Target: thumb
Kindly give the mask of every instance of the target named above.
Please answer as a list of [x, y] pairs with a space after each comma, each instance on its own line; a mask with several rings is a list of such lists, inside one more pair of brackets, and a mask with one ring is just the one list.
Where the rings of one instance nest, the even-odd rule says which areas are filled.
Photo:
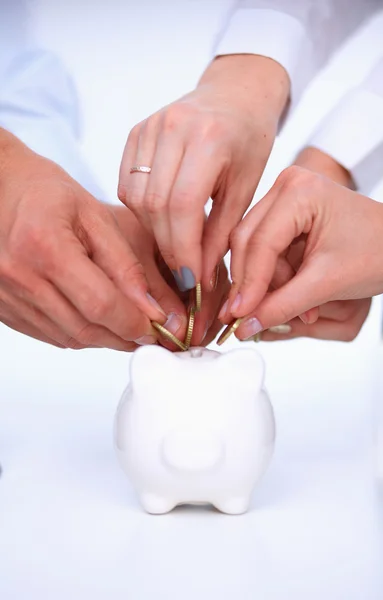
[[112, 215], [106, 212], [96, 211], [92, 213], [92, 224], [86, 228], [87, 246], [91, 258], [115, 284], [125, 296], [151, 320], [164, 322], [164, 312], [149, 293], [149, 287], [143, 267], [127, 241], [122, 234]]
[[[154, 257], [147, 258], [144, 265], [149, 285], [151, 294], [165, 312], [167, 321], [163, 323], [164, 327], [183, 342], [186, 336], [187, 320], [186, 309], [184, 304], [176, 292], [171, 288], [162, 275], [155, 261]], [[175, 348], [174, 344], [166, 340], [162, 336], [161, 342], [166, 348], [174, 350]]]
[[268, 294], [264, 298], [253, 313], [246, 317], [237, 330], [237, 337], [242, 340], [250, 338], [263, 330], [289, 322], [296, 317], [305, 313], [333, 299], [332, 290], [323, 286], [326, 270], [322, 268], [319, 270], [313, 266], [304, 268], [292, 279], [279, 289]]

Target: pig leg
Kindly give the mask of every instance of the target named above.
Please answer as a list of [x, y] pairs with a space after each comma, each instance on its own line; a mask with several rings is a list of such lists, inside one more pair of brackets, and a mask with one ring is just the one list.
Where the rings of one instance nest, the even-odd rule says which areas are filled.
[[220, 511], [227, 514], [233, 515], [237, 515], [245, 513], [248, 509], [250, 504], [250, 496], [239, 496], [235, 497], [229, 497], [212, 503]]
[[176, 504], [173, 500], [151, 493], [143, 493], [140, 498], [142, 506], [148, 513], [153, 514], [164, 514], [170, 512], [174, 508]]

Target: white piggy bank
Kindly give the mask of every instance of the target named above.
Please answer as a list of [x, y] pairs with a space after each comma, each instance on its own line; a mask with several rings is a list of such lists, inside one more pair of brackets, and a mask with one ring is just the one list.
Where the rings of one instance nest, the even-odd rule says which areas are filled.
[[115, 423], [115, 441], [120, 464], [138, 491], [143, 506], [148, 513], [159, 514], [171, 511], [176, 505], [210, 503], [223, 512], [230, 514], [241, 514], [247, 510], [254, 487], [268, 465], [274, 447], [275, 431], [273, 411], [267, 395], [263, 389], [264, 365], [261, 356], [253, 349], [237, 349], [224, 354], [200, 348], [192, 348], [188, 352], [172, 353], [158, 346], [145, 346], [135, 352], [131, 362], [131, 382], [124, 393], [118, 408]]

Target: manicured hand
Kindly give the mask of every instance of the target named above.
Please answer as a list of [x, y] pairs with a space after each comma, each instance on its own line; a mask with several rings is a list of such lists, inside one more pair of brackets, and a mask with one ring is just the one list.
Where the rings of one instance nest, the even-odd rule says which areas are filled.
[[[136, 215], [140, 221], [154, 236], [164, 260], [173, 272], [181, 290], [192, 289], [197, 282], [202, 282], [205, 292], [213, 289], [216, 276], [215, 270], [228, 250], [230, 234], [242, 218], [252, 199], [273, 145], [280, 118], [289, 96], [289, 79], [283, 68], [271, 59], [255, 56], [238, 56], [218, 57], [209, 67], [194, 91], [166, 107], [136, 126], [130, 133], [121, 163], [118, 196]], [[210, 196], [213, 201], [213, 208], [206, 223], [204, 208]], [[146, 166], [151, 168], [151, 173], [131, 172], [133, 166]]]
[[[224, 318], [226, 322], [232, 318], [246, 317], [236, 333], [240, 339], [246, 339], [260, 331], [285, 324], [312, 309], [328, 302], [368, 300], [356, 303], [345, 311], [336, 303], [322, 311], [322, 318], [333, 320], [334, 311], [344, 315], [334, 320], [341, 321], [346, 313], [353, 322], [353, 333], [342, 331], [347, 340], [355, 336], [355, 328], [360, 326], [368, 312], [369, 298], [383, 291], [383, 206], [374, 201], [309, 170], [295, 166], [287, 169], [280, 175], [272, 189], [249, 213], [238, 227], [233, 237], [232, 258], [232, 276], [235, 282], [230, 293], [228, 306]], [[300, 264], [296, 264], [292, 276], [286, 278], [286, 283], [273, 291], [269, 291], [278, 263], [287, 259], [287, 268], [292, 268], [287, 256], [296, 252], [298, 246], [301, 259]], [[332, 337], [338, 339], [342, 335], [338, 326], [336, 334], [333, 330]], [[318, 332], [311, 324], [311, 333]], [[295, 322], [294, 327], [302, 327]]]

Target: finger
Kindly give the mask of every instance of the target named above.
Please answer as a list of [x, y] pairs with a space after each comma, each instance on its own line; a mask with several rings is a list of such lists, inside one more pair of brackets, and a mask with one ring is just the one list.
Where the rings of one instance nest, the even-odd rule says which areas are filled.
[[[222, 260], [219, 265], [218, 278], [217, 284], [214, 290], [210, 292], [203, 291], [203, 298], [201, 310], [198, 314], [197, 312], [192, 340], [192, 345], [201, 345], [206, 339], [210, 339], [212, 325], [214, 325], [213, 331], [219, 331], [222, 325], [217, 322], [218, 314], [225, 297], [227, 297], [230, 287], [230, 283], [228, 279], [227, 270]], [[209, 338], [206, 337], [209, 331]]]
[[184, 153], [184, 147], [178, 132], [164, 130], [159, 136], [155, 154], [153, 160], [152, 170], [148, 182], [144, 203], [145, 210], [150, 222], [152, 230], [161, 254], [166, 263], [172, 271], [177, 270], [177, 265], [174, 257], [171, 239], [171, 233], [169, 217], [169, 204], [171, 191], [179, 169]]
[[211, 145], [207, 144], [203, 146], [191, 142], [187, 148], [170, 196], [169, 209], [169, 217], [173, 254], [185, 288], [190, 289], [194, 288], [197, 282], [201, 282], [202, 270], [202, 238], [205, 219], [204, 207], [212, 192], [221, 171], [222, 166], [216, 158]]
[[14, 315], [11, 317], [7, 317], [1, 316], [0, 319], [1, 322], [8, 327], [20, 333], [37, 340], [62, 349], [65, 349], [66, 347], [55, 340], [50, 338], [46, 336], [40, 331], [36, 328], [30, 325], [30, 324]]
[[137, 346], [122, 339], [104, 327], [90, 324], [82, 316], [67, 300], [63, 295], [48, 282], [43, 280], [32, 272], [27, 273], [20, 267], [14, 270], [14, 281], [7, 281], [7, 289], [2, 289], [3, 304], [12, 308], [14, 314], [20, 316], [32, 327], [43, 333], [45, 337], [53, 339], [60, 345], [67, 348], [78, 349], [89, 347], [106, 347], [111, 349], [127, 351], [132, 350]]
[[218, 197], [214, 197], [212, 209], [209, 215], [204, 228], [203, 243], [203, 266], [202, 285], [205, 290], [212, 290], [214, 283], [214, 270], [229, 250], [229, 244], [230, 234], [240, 222], [251, 202], [255, 191], [255, 185], [248, 189], [241, 189], [241, 181], [227, 182], [229, 190], [223, 198]]
[[[91, 224], [85, 225], [88, 233], [87, 245], [92, 258], [92, 262], [100, 268], [117, 287], [117, 288], [130, 302], [131, 321], [135, 318], [143, 320], [139, 315], [140, 310], [150, 319], [163, 323], [166, 315], [163, 310], [148, 291], [148, 284], [143, 267], [122, 234], [113, 217], [107, 213], [103, 215], [93, 214]], [[110, 287], [109, 282], [105, 282]], [[135, 307], [131, 306], [133, 302]]]
[[336, 301], [328, 302], [324, 304], [320, 307], [320, 317], [323, 318], [334, 320], [341, 322], [347, 321], [353, 318], [356, 313], [364, 306], [365, 300], [347, 300], [345, 301]]
[[124, 149], [121, 163], [119, 173], [118, 194], [118, 198], [128, 207], [129, 198], [127, 196], [127, 187], [130, 175], [130, 170], [134, 163], [134, 160], [137, 154], [137, 150], [139, 135], [142, 124], [138, 123], [130, 132]]
[[[280, 256], [277, 261], [277, 265], [270, 285], [270, 289], [275, 290], [280, 288], [290, 281], [296, 274], [296, 272], [292, 266], [287, 258]], [[303, 323], [308, 324], [315, 323], [319, 317], [319, 307], [315, 307], [305, 312], [299, 316]]]
[[[269, 193], [272, 203], [262, 221], [258, 224], [257, 214], [250, 212], [237, 229], [237, 236], [234, 241], [232, 268], [240, 273], [240, 280], [233, 274], [237, 285], [231, 296], [231, 310], [233, 317], [238, 318], [251, 313], [264, 297], [272, 279], [279, 256], [288, 249], [293, 240], [302, 234], [310, 231], [315, 216], [312, 208], [306, 197], [297, 193], [295, 179], [291, 185], [291, 176], [284, 175], [285, 184], [279, 187], [280, 194], [272, 189]], [[313, 304], [305, 309], [312, 308], [318, 304]], [[293, 177], [297, 178], [294, 170]]]
[[243, 321], [237, 331], [239, 339], [246, 339], [252, 337], [261, 331], [282, 324], [290, 322], [292, 319], [304, 313], [312, 308], [320, 305], [327, 301], [328, 297], [328, 292], [323, 285], [323, 273], [329, 272], [326, 267], [325, 269], [315, 267], [311, 268], [309, 266], [301, 271], [289, 282], [281, 288], [265, 296], [256, 309], [247, 317]]
[[[145, 262], [145, 268], [153, 296], [161, 305], [164, 309], [167, 315], [164, 327], [176, 336], [180, 341], [184, 341], [186, 334], [187, 321], [186, 308], [182, 301], [172, 288], [168, 284], [160, 272], [157, 265], [154, 260]], [[178, 350], [178, 348], [171, 342], [160, 336], [160, 341], [162, 345], [171, 350]]]
[[[160, 114], [155, 114], [141, 124], [138, 138], [136, 154], [130, 167], [135, 166], [144, 166], [152, 169], [153, 162], [156, 150], [157, 140], [160, 124]], [[150, 219], [144, 202], [147, 188], [151, 177], [151, 173], [134, 172], [130, 172], [126, 187], [127, 204], [131, 208], [141, 223], [150, 231], [152, 230]]]
[[206, 347], [215, 340], [218, 335], [222, 329], [222, 325], [218, 319], [213, 322], [210, 328], [207, 332], [200, 345], [202, 345]]
[[70, 239], [64, 242], [65, 252], [65, 261], [61, 260], [61, 254], [52, 251], [51, 263], [47, 268], [47, 275], [52, 284], [57, 288], [80, 313], [87, 322], [103, 326], [124, 340], [140, 343], [142, 339], [151, 337], [154, 343], [156, 338], [148, 318], [130, 301], [126, 298], [104, 272], [85, 255], [81, 246]]
[[319, 318], [315, 324], [311, 325], [304, 325], [300, 319], [295, 319], [289, 323], [291, 330], [288, 334], [278, 334], [268, 331], [261, 332], [261, 341], [277, 341], [293, 339], [303, 337], [321, 340], [351, 342], [357, 337], [366, 317], [366, 313], [358, 315], [356, 318], [343, 322], [339, 322], [331, 319]]

